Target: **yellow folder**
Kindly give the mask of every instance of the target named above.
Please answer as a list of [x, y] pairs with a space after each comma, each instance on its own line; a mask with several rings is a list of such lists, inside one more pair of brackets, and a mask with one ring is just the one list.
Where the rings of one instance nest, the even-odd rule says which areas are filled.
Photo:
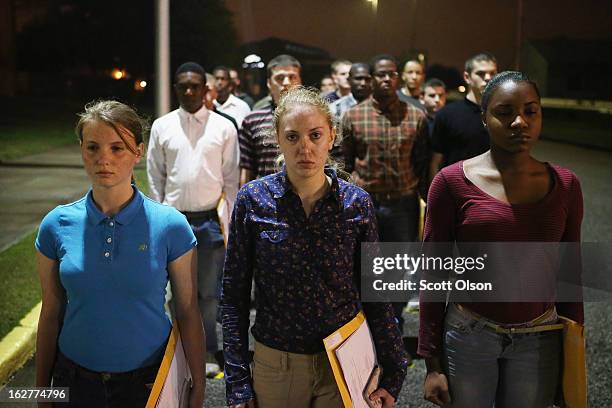
[[584, 326], [570, 319], [560, 316], [560, 321], [564, 324], [563, 335], [563, 368], [562, 385], [565, 407], [570, 408], [587, 408], [587, 382], [586, 367]]
[[188, 402], [189, 392], [191, 385], [191, 375], [183, 349], [178, 326], [175, 321], [169, 337], [165, 352], [148, 400], [145, 408], [154, 408], [159, 407], [163, 408], [186, 407]]
[[335, 350], [358, 329], [361, 325], [365, 323], [365, 315], [361, 310], [353, 319], [324, 339], [324, 343], [327, 355], [337, 384], [345, 407], [349, 408], [354, 407], [351, 398], [344, 376], [342, 369], [336, 356]]

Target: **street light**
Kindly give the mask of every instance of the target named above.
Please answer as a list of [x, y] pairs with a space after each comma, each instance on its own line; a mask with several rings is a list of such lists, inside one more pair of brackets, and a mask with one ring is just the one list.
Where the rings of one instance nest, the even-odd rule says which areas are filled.
[[378, 1], [379, 0], [365, 0], [370, 3], [371, 3], [372, 10], [375, 14], [377, 13]]

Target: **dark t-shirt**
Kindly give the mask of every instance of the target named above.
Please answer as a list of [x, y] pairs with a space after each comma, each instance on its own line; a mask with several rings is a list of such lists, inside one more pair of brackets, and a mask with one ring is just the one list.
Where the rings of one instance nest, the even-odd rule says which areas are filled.
[[489, 137], [488, 133], [482, 124], [480, 107], [466, 98], [461, 100], [450, 104], [441, 109], [436, 115], [432, 137], [432, 151], [444, 154], [444, 160], [441, 167], [445, 167], [456, 162], [474, 157], [490, 149]]

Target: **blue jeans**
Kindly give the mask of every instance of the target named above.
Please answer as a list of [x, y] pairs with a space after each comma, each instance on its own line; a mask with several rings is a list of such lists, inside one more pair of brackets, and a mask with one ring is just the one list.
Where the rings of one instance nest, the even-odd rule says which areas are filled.
[[455, 408], [507, 408], [511, 407], [532, 408], [552, 407], [554, 401], [559, 375], [562, 347], [561, 331], [547, 331], [535, 333], [515, 334], [501, 334], [488, 327], [483, 327], [478, 320], [457, 309], [454, 304], [449, 304], [445, 319], [444, 348], [444, 363], [449, 383], [451, 403], [445, 406]]
[[197, 220], [189, 220], [195, 235], [198, 242], [197, 250], [198, 262], [198, 267], [197, 271], [198, 279], [198, 302], [202, 317], [206, 338], [206, 345], [207, 351], [214, 354], [218, 349], [217, 332], [216, 332], [218, 300], [220, 292], [225, 252], [223, 237], [221, 231], [218, 220], [209, 220], [202, 222], [197, 222]]
[[153, 366], [142, 368], [126, 373], [105, 375], [91, 371], [79, 366], [67, 358], [59, 350], [53, 372], [53, 387], [69, 387], [69, 403], [54, 403], [52, 406], [82, 408], [112, 408], [145, 407], [159, 368], [159, 364]]

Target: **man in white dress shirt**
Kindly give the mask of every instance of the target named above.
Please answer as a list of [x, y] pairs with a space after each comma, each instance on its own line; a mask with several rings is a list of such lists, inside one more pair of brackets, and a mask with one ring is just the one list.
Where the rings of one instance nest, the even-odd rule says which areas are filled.
[[239, 98], [232, 94], [232, 82], [229, 68], [222, 66], [218, 66], [213, 71], [213, 75], [215, 79], [215, 88], [218, 96], [214, 102], [216, 109], [229, 115], [235, 119], [239, 128], [240, 128], [243, 120], [249, 114], [251, 110], [248, 104]]
[[188, 62], [180, 66], [176, 71], [174, 89], [181, 107], [153, 121], [147, 156], [147, 169], [151, 197], [164, 204], [172, 206], [185, 214], [198, 240], [198, 300], [207, 336], [207, 352], [213, 354], [218, 350], [216, 335], [216, 317], [219, 291], [224, 258], [224, 232], [228, 231], [227, 224], [237, 194], [239, 178], [239, 149], [236, 129], [230, 121], [207, 109], [203, 102], [207, 91], [204, 69], [198, 63]]

